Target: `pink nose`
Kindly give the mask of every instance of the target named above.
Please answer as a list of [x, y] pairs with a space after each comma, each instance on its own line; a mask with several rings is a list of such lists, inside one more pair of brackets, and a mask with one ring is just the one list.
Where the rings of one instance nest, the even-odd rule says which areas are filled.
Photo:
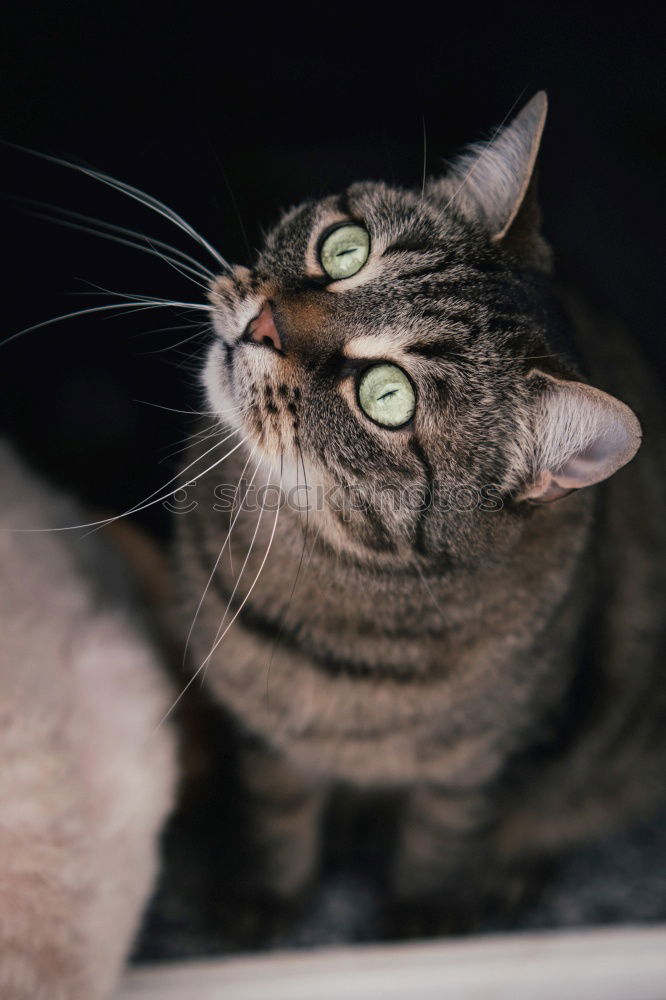
[[252, 341], [265, 346], [271, 347], [282, 353], [282, 343], [274, 321], [273, 314], [269, 304], [265, 303], [260, 313], [249, 325], [248, 331], [249, 337]]

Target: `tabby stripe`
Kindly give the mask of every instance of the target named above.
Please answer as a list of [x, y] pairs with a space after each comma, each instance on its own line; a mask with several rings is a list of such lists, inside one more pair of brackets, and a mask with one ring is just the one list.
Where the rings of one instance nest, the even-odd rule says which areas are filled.
[[400, 276], [401, 280], [409, 278], [409, 279], [440, 276], [447, 272], [450, 265], [449, 262], [443, 262], [439, 265], [432, 263], [421, 268], [408, 269], [402, 270]]
[[362, 512], [373, 533], [372, 543], [367, 539], [363, 539], [363, 544], [372, 551], [387, 552], [392, 553], [396, 551], [396, 547], [387, 528], [374, 508], [369, 506], [363, 508]]
[[382, 256], [404, 253], [428, 253], [432, 251], [433, 246], [412, 241], [408, 239], [404, 239], [396, 242], [388, 246], [383, 252]]
[[[281, 619], [277, 620], [266, 616], [249, 601], [241, 608], [236, 620], [246, 630], [281, 645], [285, 648], [295, 650], [307, 656], [315, 668], [333, 677], [344, 676], [354, 679], [391, 679], [401, 683], [412, 683], [426, 677], [414, 677], [413, 668], [394, 666], [388, 669], [363, 662], [337, 656], [329, 652], [319, 652], [298, 640], [304, 623], [300, 622], [295, 626], [289, 626]], [[224, 605], [230, 604], [230, 609], [234, 614], [242, 603], [238, 597], [231, 600], [231, 591], [226, 588], [218, 573], [214, 575], [212, 585]], [[199, 546], [201, 568], [208, 576], [209, 570], [205, 561], [205, 547]]]
[[[434, 496], [435, 482], [433, 470], [425, 451], [415, 436], [410, 439], [410, 449], [420, 463], [422, 467], [426, 481], [426, 488], [428, 492], [428, 496], [432, 498]], [[427, 554], [426, 535], [426, 522], [429, 508], [429, 504], [419, 511], [417, 520], [414, 547], [417, 552], [423, 555]]]
[[441, 359], [449, 357], [452, 351], [455, 351], [455, 346], [451, 343], [439, 343], [417, 342], [407, 346], [405, 349], [407, 353], [418, 355], [428, 359]]

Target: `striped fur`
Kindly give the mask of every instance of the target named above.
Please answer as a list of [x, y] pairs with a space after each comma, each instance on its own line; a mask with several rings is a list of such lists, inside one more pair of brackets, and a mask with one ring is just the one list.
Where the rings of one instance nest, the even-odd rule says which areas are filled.
[[[560, 292], [548, 273], [549, 253], [540, 235], [531, 178], [546, 105], [539, 97], [497, 139], [489, 169], [478, 169], [474, 187], [457, 197], [472, 154], [419, 193], [375, 183], [354, 184], [344, 195], [294, 208], [269, 235], [255, 266], [218, 279], [211, 288], [216, 330], [203, 377], [210, 405], [250, 439], [223, 466], [196, 480], [197, 510], [177, 518], [181, 594], [187, 626], [205, 590], [192, 636], [195, 669], [205, 663], [206, 684], [237, 718], [248, 741], [245, 767], [265, 888], [286, 896], [299, 892], [314, 875], [323, 799], [337, 783], [399, 791], [405, 806], [393, 866], [393, 887], [401, 897], [436, 894], [452, 904], [507, 894], [511, 873], [628, 818], [660, 795], [663, 754], [656, 735], [665, 706], [658, 682], [659, 599], [664, 586], [652, 554], [663, 543], [655, 436], [631, 466], [603, 485], [536, 508], [522, 499], [539, 473], [534, 455], [546, 455], [551, 473], [573, 448], [562, 427], [589, 446], [590, 431], [557, 410], [559, 438], [548, 433], [544, 382], [575, 384], [579, 399], [589, 399], [583, 368], [600, 387], [641, 405], [646, 426], [661, 419], [645, 402], [656, 398], [649, 376], [623, 332]], [[233, 515], [212, 508], [215, 484], [236, 482], [254, 447], [265, 461], [256, 478], [289, 487], [338, 491], [343, 503], [324, 501], [306, 515], [286, 505], [278, 514], [242, 511], [235, 522], [228, 548], [205, 589]], [[380, 357], [406, 369], [418, 393], [414, 421], [401, 431], [379, 428], [360, 413], [353, 390], [360, 365]], [[327, 284], [317, 265], [316, 243], [325, 228], [343, 218], [362, 223], [371, 234], [371, 259], [353, 278]], [[247, 323], [270, 301], [285, 353], [245, 342]], [[636, 417], [617, 403], [625, 450], [605, 475], [630, 459], [639, 443]], [[218, 647], [214, 643], [227, 603], [234, 621]], [[393, 486], [404, 490], [400, 505], [378, 501]], [[465, 508], [462, 495], [498, 499]], [[348, 487], [361, 488], [365, 503], [354, 505]], [[230, 405], [249, 408], [229, 417]]]

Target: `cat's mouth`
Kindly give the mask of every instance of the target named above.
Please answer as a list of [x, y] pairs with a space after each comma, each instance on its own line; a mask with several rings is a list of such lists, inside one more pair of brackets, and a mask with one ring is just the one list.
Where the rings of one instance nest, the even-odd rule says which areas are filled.
[[274, 459], [302, 453], [302, 372], [303, 354], [298, 352], [299, 328], [291, 321], [292, 317], [275, 298], [279, 291], [274, 284], [251, 285], [249, 273], [242, 272], [232, 281], [228, 276], [216, 283], [211, 300], [215, 310], [216, 328], [219, 336], [206, 368], [205, 383], [212, 406], [220, 412], [225, 422], [235, 425], [267, 458]]
[[300, 424], [301, 392], [297, 385], [293, 387], [280, 379], [266, 376], [253, 382], [249, 388], [246, 397], [247, 408], [245, 414], [245, 423], [248, 430], [264, 454], [271, 458], [287, 455], [300, 449]]
[[232, 347], [227, 349], [228, 374], [234, 386], [234, 394], [244, 413], [243, 420], [246, 429], [259, 446], [260, 450], [272, 458], [287, 454], [293, 449], [299, 449], [299, 435], [301, 388], [293, 383], [293, 373], [284, 364], [284, 332], [274, 314], [270, 299], [263, 302]]

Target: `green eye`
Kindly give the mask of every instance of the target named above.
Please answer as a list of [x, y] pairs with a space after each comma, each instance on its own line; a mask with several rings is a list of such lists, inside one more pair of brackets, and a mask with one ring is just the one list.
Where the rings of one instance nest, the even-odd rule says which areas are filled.
[[319, 253], [322, 268], [331, 279], [336, 280], [347, 278], [355, 274], [361, 269], [368, 259], [370, 246], [370, 240], [368, 232], [360, 226], [355, 224], [346, 224], [336, 228], [325, 237], [321, 245]]
[[360, 407], [374, 421], [387, 427], [399, 427], [408, 422], [413, 415], [416, 403], [415, 391], [407, 375], [397, 366], [387, 363], [380, 363], [369, 368], [363, 373], [358, 386], [358, 399]]

